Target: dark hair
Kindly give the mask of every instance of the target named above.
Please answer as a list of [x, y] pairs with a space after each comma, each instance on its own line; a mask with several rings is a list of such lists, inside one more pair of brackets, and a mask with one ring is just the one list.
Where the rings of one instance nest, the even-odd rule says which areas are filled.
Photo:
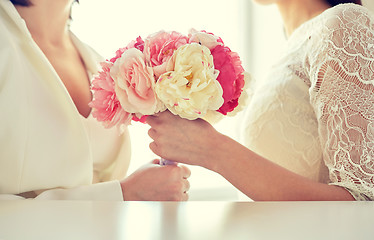
[[362, 4], [361, 0], [326, 0], [326, 1], [329, 5], [334, 6], [339, 4], [348, 3], [353, 3], [357, 4], [362, 5]]
[[[353, 3], [357, 4], [362, 5], [361, 0], [326, 0], [329, 5], [333, 6], [344, 3]], [[31, 0], [10, 0], [14, 5], [29, 6], [30, 6], [33, 4], [29, 1]], [[79, 2], [79, 0], [76, 0], [76, 2]]]
[[14, 5], [26, 6], [30, 6], [33, 4], [29, 1], [31, 0], [10, 0], [13, 4]]
[[[28, 6], [32, 6], [32, 4], [30, 0], [10, 0], [13, 4], [13, 5]], [[75, 0], [75, 2], [79, 2], [79, 0]]]

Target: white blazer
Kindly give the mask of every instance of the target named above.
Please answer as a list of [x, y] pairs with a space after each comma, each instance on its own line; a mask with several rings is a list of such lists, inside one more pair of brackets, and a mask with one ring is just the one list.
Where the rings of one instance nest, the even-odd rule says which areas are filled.
[[[67, 90], [47, 58], [33, 40], [24, 21], [19, 15], [12, 3], [8, 0], [0, 0], [0, 199], [18, 197], [17, 194], [31, 191], [37, 195], [36, 199], [69, 199], [92, 200], [122, 200], [122, 193], [118, 179], [124, 178], [129, 164], [130, 156], [130, 143], [127, 131], [120, 136], [112, 130], [105, 129], [95, 126], [86, 126], [85, 120], [78, 112]], [[81, 54], [89, 73], [95, 73], [98, 69], [98, 62], [102, 59], [96, 52], [81, 42], [72, 34], [73, 41]], [[110, 163], [98, 169], [93, 168], [97, 157], [109, 158], [104, 160]], [[99, 148], [106, 144], [106, 156], [95, 156], [98, 151], [92, 147]], [[93, 181], [94, 171], [96, 175]]]

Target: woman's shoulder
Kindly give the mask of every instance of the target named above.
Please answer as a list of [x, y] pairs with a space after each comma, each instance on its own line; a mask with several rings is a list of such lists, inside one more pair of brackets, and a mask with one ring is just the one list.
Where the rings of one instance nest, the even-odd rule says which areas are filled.
[[[361, 42], [374, 42], [374, 13], [361, 5], [353, 4], [340, 4], [325, 11], [313, 20], [309, 28], [310, 32], [308, 33], [314, 41], [310, 41], [309, 46], [317, 51], [325, 51], [325, 48], [337, 48], [339, 49], [348, 47], [356, 49], [354, 50], [359, 50], [355, 44], [361, 45]], [[363, 46], [361, 47], [365, 48], [368, 46]]]
[[[9, 18], [4, 12], [0, 12], [0, 47], [4, 49], [6, 49], [6, 48], [9, 43], [9, 38], [11, 35], [9, 20]], [[3, 11], [3, 9], [0, 9], [0, 11]]]
[[348, 3], [349, 4], [340, 4], [334, 7], [328, 9], [306, 22], [305, 22], [294, 31], [289, 40], [296, 39], [299, 43], [300, 39], [310, 39], [310, 37], [315, 37], [320, 45], [321, 40], [335, 36], [335, 37], [340, 34], [344, 31], [350, 32], [364, 28], [369, 29], [374, 29], [374, 13], [364, 7], [360, 5]]
[[346, 29], [353, 29], [358, 30], [362, 27], [370, 28], [374, 29], [374, 13], [368, 9], [360, 5], [356, 4], [349, 3], [347, 4], [340, 4], [327, 10], [320, 15], [320, 19], [323, 25], [325, 26], [327, 30]]
[[358, 4], [349, 3], [345, 3], [343, 4], [339, 4], [326, 10], [325, 13], [332, 14], [348, 13], [361, 14], [367, 14], [371, 15], [374, 13], [367, 8], [363, 6]]
[[25, 40], [25, 39], [30, 40], [32, 39], [25, 22], [20, 16], [12, 4], [8, 1], [0, 1], [0, 50], [8, 50], [15, 47], [19, 43]]
[[308, 41], [306, 50], [308, 63], [312, 69], [317, 70], [327, 61], [333, 60], [338, 62], [351, 74], [355, 74], [360, 63], [374, 58], [374, 13], [362, 6], [354, 4], [341, 4], [327, 10], [318, 16]]

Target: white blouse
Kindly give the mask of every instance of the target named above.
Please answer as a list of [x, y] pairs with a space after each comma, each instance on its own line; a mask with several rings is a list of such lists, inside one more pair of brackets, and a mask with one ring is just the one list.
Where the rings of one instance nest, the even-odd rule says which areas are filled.
[[[33, 40], [24, 21], [9, 0], [0, 0], [0, 154], [0, 199], [18, 197], [18, 194], [27, 192], [29, 196], [37, 195], [35, 199], [68, 199], [91, 200], [123, 200], [121, 187], [118, 181], [125, 177], [130, 159], [130, 141], [128, 131], [119, 136], [117, 129], [106, 129], [90, 115], [87, 119], [79, 114], [67, 90], [47, 58]], [[71, 34], [72, 40], [79, 51], [90, 75], [98, 72], [98, 62], [103, 59], [93, 50]]]
[[362, 6], [351, 4], [342, 4], [327, 10], [299, 27], [290, 37], [285, 51], [279, 61], [273, 68], [266, 80], [258, 84], [245, 115], [243, 140], [246, 146], [268, 159], [296, 173], [316, 181], [345, 187], [357, 200], [374, 200], [374, 18], [372, 13]]

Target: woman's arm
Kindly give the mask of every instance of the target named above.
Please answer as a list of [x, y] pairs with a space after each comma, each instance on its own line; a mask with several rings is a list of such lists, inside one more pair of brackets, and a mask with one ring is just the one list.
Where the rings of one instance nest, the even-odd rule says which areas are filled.
[[242, 145], [230, 138], [217, 132], [210, 124], [201, 119], [192, 121], [179, 118], [168, 112], [165, 112], [153, 117], [149, 117], [147, 121], [152, 127], [149, 131], [149, 135], [155, 141], [150, 144], [152, 151], [162, 157], [184, 163], [195, 165], [199, 165], [216, 172], [220, 174], [246, 195], [252, 199], [258, 201], [268, 201], [272, 200], [276, 201], [291, 200], [353, 200], [352, 195], [348, 191], [341, 187], [333, 186], [312, 181], [285, 169], [256, 154]]
[[[305, 67], [312, 83], [309, 90], [311, 104], [314, 110], [318, 124], [319, 139], [324, 162], [329, 170], [330, 185], [340, 186], [348, 190], [356, 200], [374, 200], [374, 139], [373, 135], [374, 117], [374, 86], [373, 81], [374, 71], [373, 67], [374, 61], [374, 49], [371, 45], [374, 28], [374, 17], [366, 8], [356, 5], [339, 5], [333, 9], [325, 20], [324, 27], [315, 32], [309, 39], [309, 47], [305, 63]], [[354, 14], [355, 18], [349, 17]]]

